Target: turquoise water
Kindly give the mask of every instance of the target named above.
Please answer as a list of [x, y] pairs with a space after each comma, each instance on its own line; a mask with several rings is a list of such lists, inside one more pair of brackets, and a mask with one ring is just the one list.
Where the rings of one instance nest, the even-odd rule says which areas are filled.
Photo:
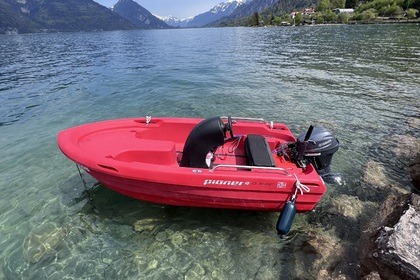
[[[408, 154], [418, 148], [420, 109], [420, 25], [370, 25], [366, 26], [330, 26], [271, 28], [234, 28], [21, 35], [0, 37], [0, 279], [181, 279], [309, 279], [344, 276], [359, 278], [358, 247], [361, 234], [380, 201], [395, 189], [409, 191], [409, 179], [406, 171]], [[236, 211], [169, 207], [132, 200], [104, 188], [83, 172], [82, 180], [75, 165], [61, 154], [56, 145], [57, 131], [75, 125], [99, 120], [146, 115], [200, 117], [223, 115], [258, 117], [286, 123], [298, 135], [311, 124], [321, 124], [332, 130], [341, 143], [341, 149], [334, 158], [333, 171], [343, 173], [345, 183], [329, 185], [329, 191], [315, 212], [299, 216], [288, 238], [279, 240], [274, 231], [278, 214]], [[373, 164], [386, 173], [386, 182], [379, 178], [378, 189], [366, 183], [364, 170]]]

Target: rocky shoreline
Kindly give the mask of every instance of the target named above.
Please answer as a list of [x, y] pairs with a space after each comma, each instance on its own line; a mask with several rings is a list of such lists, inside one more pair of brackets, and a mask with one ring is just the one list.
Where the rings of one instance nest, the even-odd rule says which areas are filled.
[[362, 246], [360, 262], [363, 274], [365, 275], [363, 279], [408, 280], [420, 279], [420, 197], [419, 193], [420, 187], [420, 156], [418, 155], [413, 163], [409, 165], [409, 169], [411, 176], [413, 185], [411, 194], [391, 195], [386, 199], [375, 216], [372, 219], [362, 239]]

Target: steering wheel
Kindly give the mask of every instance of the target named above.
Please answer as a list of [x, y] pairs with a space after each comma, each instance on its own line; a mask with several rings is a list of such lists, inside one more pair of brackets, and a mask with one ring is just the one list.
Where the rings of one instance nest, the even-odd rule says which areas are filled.
[[229, 131], [231, 138], [232, 139], [234, 138], [233, 127], [232, 123], [232, 119], [229, 115], [228, 118], [227, 130]]

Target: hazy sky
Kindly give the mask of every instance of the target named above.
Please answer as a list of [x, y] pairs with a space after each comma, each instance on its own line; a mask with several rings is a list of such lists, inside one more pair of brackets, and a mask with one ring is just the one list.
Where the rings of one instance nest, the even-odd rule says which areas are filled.
[[[133, 0], [135, 1], [153, 14], [161, 16], [167, 16], [171, 15], [180, 18], [186, 18], [198, 15], [198, 14], [206, 12], [217, 4], [221, 2], [227, 2], [227, 0]], [[93, 0], [96, 2], [107, 7], [111, 7], [119, 1], [117, 0]]]

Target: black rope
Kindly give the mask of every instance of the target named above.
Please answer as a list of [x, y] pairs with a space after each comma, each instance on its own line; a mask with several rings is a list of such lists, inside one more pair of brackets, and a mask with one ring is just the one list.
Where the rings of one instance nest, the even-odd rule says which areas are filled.
[[87, 195], [89, 204], [90, 204], [93, 210], [97, 209], [93, 203], [93, 198], [91, 194], [90, 189], [88, 189], [87, 184], [87, 183], [83, 177], [82, 173], [78, 164], [76, 164], [77, 169], [80, 177], [83, 183], [84, 187], [84, 191]]
[[87, 190], [87, 184], [83, 177], [78, 164], [76, 164], [77, 169], [80, 177], [83, 183], [85, 190]]

